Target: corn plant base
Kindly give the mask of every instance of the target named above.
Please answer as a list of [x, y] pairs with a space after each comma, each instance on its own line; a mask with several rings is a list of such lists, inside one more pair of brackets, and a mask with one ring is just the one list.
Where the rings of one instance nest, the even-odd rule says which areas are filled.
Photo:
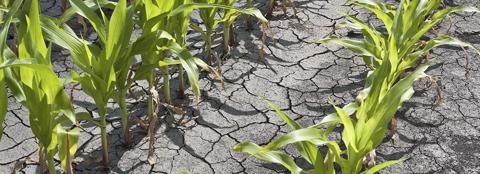
[[[236, 30], [238, 40], [240, 44], [232, 53], [235, 59], [227, 59], [222, 67], [226, 84], [223, 91], [219, 82], [214, 83], [206, 79], [200, 80], [204, 91], [201, 103], [197, 106], [193, 104], [186, 113], [195, 117], [184, 125], [177, 124], [178, 114], [172, 119], [165, 109], [161, 109], [155, 136], [155, 150], [157, 164], [152, 167], [147, 163], [147, 142], [145, 129], [133, 124], [131, 130], [133, 148], [123, 148], [123, 133], [118, 119], [108, 123], [107, 130], [110, 135], [110, 163], [112, 172], [123, 173], [133, 172], [146, 173], [151, 170], [156, 172], [177, 173], [184, 171], [193, 171], [197, 173], [232, 173], [244, 171], [246, 173], [271, 173], [286, 172], [279, 166], [264, 164], [252, 158], [244, 160], [247, 156], [235, 153], [231, 149], [238, 141], [251, 140], [257, 143], [266, 143], [276, 136], [288, 131], [288, 127], [272, 111], [260, 113], [268, 108], [255, 94], [262, 95], [272, 100], [290, 115], [306, 125], [311, 125], [319, 114], [332, 112], [325, 99], [332, 95], [339, 105], [351, 102], [363, 85], [361, 81], [365, 76], [367, 68], [360, 64], [361, 60], [352, 56], [350, 52], [335, 46], [317, 46], [304, 43], [324, 36], [332, 30], [331, 26], [337, 18], [333, 12], [347, 8], [325, 1], [313, 2], [299, 1], [312, 8], [308, 10], [297, 6], [298, 11], [308, 16], [311, 23], [299, 24], [292, 20], [292, 27], [284, 28], [285, 20], [271, 21], [272, 40], [276, 40], [276, 45], [271, 44], [268, 48], [265, 59], [268, 66], [256, 62], [260, 33], [257, 29], [250, 33]], [[449, 168], [460, 168], [466, 173], [473, 173], [478, 169], [477, 165], [480, 141], [476, 125], [480, 125], [478, 103], [478, 72], [475, 66], [480, 60], [469, 52], [471, 69], [469, 79], [464, 78], [465, 55], [461, 49], [443, 48], [434, 52], [435, 61], [429, 73], [440, 79], [440, 83], [443, 87], [444, 102], [433, 111], [431, 107], [436, 91], [428, 88], [429, 80], [422, 80], [416, 86], [418, 93], [398, 114], [398, 134], [377, 149], [377, 156], [381, 159], [397, 159], [405, 154], [412, 158], [402, 164], [389, 168], [385, 172], [394, 173], [431, 172], [435, 173], [450, 172]], [[5, 132], [0, 143], [0, 173], [8, 171], [17, 164], [20, 170], [26, 173], [34, 173], [38, 166], [31, 163], [16, 163], [28, 157], [37, 160], [36, 149], [37, 145], [30, 130], [27, 110], [10, 98], [9, 112], [4, 123]], [[101, 165], [101, 150], [99, 129], [90, 124], [82, 123], [83, 128], [79, 142], [80, 149], [75, 160], [75, 173], [92, 173], [100, 170], [95, 167]], [[479, 16], [468, 16], [464, 18], [454, 17], [455, 29], [465, 41], [478, 42], [478, 36], [468, 34], [479, 32], [480, 24], [477, 20]], [[139, 94], [139, 103], [132, 99], [128, 100], [131, 117], [144, 119], [146, 114], [144, 96], [141, 92], [146, 89], [146, 83], [140, 82], [131, 89]], [[59, 74], [66, 76], [71, 64], [68, 58], [57, 49], [51, 54], [54, 59], [53, 65]], [[77, 88], [73, 92], [74, 103], [82, 111], [95, 111], [95, 107], [91, 99]], [[119, 116], [119, 109], [112, 103], [109, 107], [109, 113], [114, 116]], [[326, 6], [319, 10], [319, 4], [323, 3]], [[191, 97], [191, 92], [187, 89], [186, 95]], [[309, 11], [325, 14], [320, 16]], [[299, 15], [302, 19], [307, 20], [306, 16]], [[439, 171], [443, 168], [448, 171]]]

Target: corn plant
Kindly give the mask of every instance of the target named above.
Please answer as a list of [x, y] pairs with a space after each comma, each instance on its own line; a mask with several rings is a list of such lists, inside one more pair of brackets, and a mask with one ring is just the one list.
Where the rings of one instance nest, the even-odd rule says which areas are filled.
[[[424, 72], [428, 66], [428, 62], [413, 72], [408, 75], [387, 91], [371, 90], [370, 87], [363, 90], [357, 98], [357, 102], [347, 105], [343, 108], [335, 107], [336, 113], [327, 116], [318, 124], [305, 128], [290, 118], [277, 107], [268, 101], [268, 103], [281, 117], [293, 131], [274, 140], [268, 144], [262, 147], [252, 142], [243, 142], [235, 146], [234, 150], [240, 152], [247, 153], [261, 160], [282, 165], [292, 173], [297, 174], [303, 173], [328, 174], [336, 173], [336, 166], [345, 174], [352, 174], [365, 173], [372, 174], [386, 167], [402, 161], [404, 159], [389, 161], [385, 162], [367, 169], [363, 165], [364, 157], [382, 142], [390, 120], [392, 115], [401, 107], [402, 103], [410, 98], [413, 94], [413, 82], [417, 79], [425, 76]], [[292, 157], [277, 149], [293, 143], [300, 155], [310, 164], [312, 169], [303, 169], [296, 165]], [[375, 83], [375, 80], [380, 81], [387, 77], [383, 70], [393, 68], [387, 63], [380, 68], [372, 73], [368, 78], [368, 83]], [[340, 145], [336, 141], [329, 139], [329, 135], [339, 122], [343, 127], [341, 140], [345, 146], [345, 150], [341, 150]], [[385, 92], [374, 107], [367, 102], [372, 96], [378, 96], [381, 92]], [[323, 153], [319, 150], [317, 146], [323, 146], [327, 148], [327, 152]]]
[[132, 61], [133, 56], [140, 47], [136, 46], [139, 43], [145, 44], [141, 38], [132, 44], [129, 43], [133, 27], [133, 21], [131, 20], [135, 11], [136, 3], [134, 5], [127, 7], [126, 0], [120, 0], [115, 8], [109, 21], [100, 7], [101, 18], [95, 14], [96, 13], [80, 0], [69, 0], [75, 12], [87, 19], [99, 36], [99, 45], [93, 44], [81, 39], [66, 25], [57, 25], [53, 19], [47, 19], [43, 20], [44, 31], [48, 34], [48, 38], [60, 46], [69, 50], [74, 62], [83, 72], [79, 74], [73, 70], [72, 75], [72, 79], [76, 82], [80, 83], [83, 91], [94, 99], [98, 111], [99, 119], [95, 124], [99, 125], [101, 132], [101, 139], [103, 151], [103, 164], [108, 169], [108, 136], [106, 130], [106, 125], [107, 103], [110, 99], [116, 100], [119, 104], [122, 111], [122, 126], [124, 131], [126, 142], [128, 142], [128, 114], [125, 102], [126, 84], [125, 80]]
[[[129, 123], [129, 117], [128, 108], [126, 102], [126, 96], [131, 86], [131, 81], [128, 80], [129, 76], [129, 72], [133, 64], [134, 55], [140, 54], [144, 49], [140, 47], [150, 44], [153, 38], [143, 37], [139, 37], [132, 45], [127, 45], [127, 49], [119, 52], [118, 56], [118, 60], [114, 63], [114, 67], [117, 80], [116, 79], [115, 86], [116, 92], [114, 97], [120, 108], [121, 112], [121, 117], [122, 127], [124, 134], [124, 142], [127, 146], [131, 146], [131, 139]], [[127, 20], [122, 27], [127, 28], [127, 32], [122, 34], [127, 34], [124, 39], [125, 44], [128, 44], [128, 41], [132, 32], [133, 26], [134, 24], [132, 20], [133, 16], [132, 16], [136, 8], [140, 3], [136, 1], [133, 6], [128, 9], [127, 15], [123, 20]]]
[[[187, 35], [187, 31], [190, 24], [190, 18], [189, 16], [191, 12], [191, 10], [186, 10], [182, 12], [181, 13], [171, 17], [170, 23], [171, 23], [169, 31], [172, 31], [172, 33], [176, 41], [176, 42], [182, 49], [187, 50], [187, 41], [186, 43]], [[185, 84], [184, 73], [185, 71], [182, 65], [178, 65], [178, 73], [179, 73], [178, 77], [179, 81], [178, 98], [184, 98], [185, 96], [184, 92], [185, 90]], [[183, 2], [181, 1], [176, 1], [174, 8], [184, 4], [187, 4], [193, 2], [190, 0], [184, 0]]]
[[354, 16], [348, 15], [346, 17], [349, 21], [338, 24], [339, 27], [347, 27], [360, 30], [364, 36], [363, 40], [333, 37], [320, 40], [320, 44], [330, 42], [339, 44], [363, 56], [364, 63], [372, 69], [378, 68], [382, 63], [383, 57], [387, 55], [387, 48], [389, 45], [389, 38], [395, 35], [397, 47], [400, 53], [398, 59], [394, 61], [396, 67], [391, 81], [394, 82], [406, 70], [415, 66], [418, 60], [423, 56], [428, 54], [430, 50], [436, 47], [444, 45], [448, 45], [466, 47], [470, 47], [478, 51], [470, 45], [459, 40], [446, 35], [439, 36], [425, 41], [423, 36], [450, 14], [458, 12], [478, 12], [478, 8], [461, 6], [455, 7], [449, 7], [439, 10], [442, 0], [402, 0], [398, 9], [392, 4], [388, 4], [372, 1], [374, 0], [350, 0], [349, 2], [360, 7], [362, 7], [374, 13], [379, 20], [383, 22], [383, 26], [387, 31], [386, 35]]
[[[224, 54], [228, 53], [230, 48], [230, 41], [235, 42], [231, 39], [234, 37], [232, 27], [234, 21], [242, 14], [253, 16], [259, 19], [261, 22], [266, 23], [268, 22], [258, 9], [251, 7], [243, 10], [234, 8], [233, 5], [236, 1], [234, 0], [229, 0], [225, 1], [221, 0], [194, 0], [194, 2], [201, 4], [214, 4], [218, 6], [211, 8], [204, 8], [200, 9], [200, 17], [202, 20], [205, 27], [205, 31], [199, 26], [191, 23], [191, 28], [200, 33], [205, 41], [205, 55], [210, 64], [213, 64], [215, 57], [219, 67], [220, 67], [220, 63], [219, 57], [213, 56], [217, 54], [215, 54], [212, 49], [213, 41], [213, 33], [217, 28], [220, 23], [224, 23], [223, 30], [223, 38]], [[217, 17], [220, 13], [221, 17]]]
[[166, 25], [168, 18], [167, 14], [171, 11], [174, 5], [174, 1], [169, 1], [166, 3], [162, 3], [155, 1], [145, 0], [139, 9], [140, 13], [140, 25], [142, 28], [142, 36], [152, 35], [156, 39], [148, 45], [151, 47], [142, 53], [142, 64], [135, 75], [134, 80], [146, 79], [148, 82], [148, 91], [147, 89], [148, 97], [147, 102], [148, 108], [147, 112], [149, 121], [148, 131], [149, 143], [148, 160], [151, 165], [155, 163], [153, 144], [154, 138], [154, 129], [156, 126], [158, 108], [160, 104], [158, 93], [156, 89], [156, 70], [158, 67], [161, 71], [163, 76], [163, 92], [166, 103], [171, 103], [170, 92], [170, 76], [168, 68], [169, 63], [161, 64], [164, 66], [159, 66], [161, 62], [167, 62], [166, 57], [163, 52], [159, 52], [156, 45], [164, 46], [165, 42], [169, 42], [169, 40], [165, 41], [163, 36], [168, 35], [169, 38], [173, 38], [166, 31], [163, 35], [158, 33], [168, 26]]
[[[427, 54], [432, 49], [441, 45], [472, 46], [447, 36], [442, 36], [426, 41], [420, 41], [421, 37], [450, 13], [462, 11], [472, 12], [479, 11], [475, 8], [467, 7], [451, 7], [436, 11], [441, 1], [413, 0], [402, 0], [396, 9], [394, 5], [379, 3], [367, 0], [359, 0], [352, 3], [366, 8], [373, 12], [383, 22], [388, 34], [387, 36], [373, 29], [360, 20], [352, 16], [348, 16], [350, 21], [341, 25], [361, 29], [365, 39], [362, 41], [350, 39], [328, 38], [321, 41], [338, 43], [362, 55], [366, 64], [372, 69], [367, 78], [364, 90], [359, 95], [354, 103], [346, 105], [343, 109], [335, 106], [336, 113], [326, 117], [318, 124], [304, 129], [276, 108], [280, 115], [294, 131], [273, 141], [264, 147], [248, 142], [240, 144], [234, 148], [238, 151], [245, 152], [263, 160], [281, 164], [293, 173], [335, 173], [334, 164], [338, 165], [343, 173], [373, 173], [387, 166], [397, 163], [402, 160], [390, 161], [366, 169], [363, 165], [365, 156], [372, 151], [381, 143], [387, 130], [388, 124], [397, 110], [403, 102], [409, 99], [413, 94], [412, 84], [417, 79], [425, 76], [424, 71], [429, 67], [429, 59], [423, 60], [420, 66], [416, 66], [421, 56]], [[305, 171], [297, 166], [289, 156], [275, 150], [293, 142], [301, 154], [313, 166], [312, 170]], [[327, 136], [337, 123], [343, 124], [342, 139], [345, 148], [343, 152], [336, 142], [329, 141]], [[317, 145], [325, 145], [328, 149], [326, 156], [318, 152]], [[415, 68], [413, 72], [407, 74], [405, 70]], [[326, 125], [326, 129], [317, 129]]]
[[208, 4], [199, 4], [191, 3], [191, 0], [161, 2], [157, 0], [146, 0], [141, 2], [141, 6], [139, 9], [140, 18], [138, 24], [142, 29], [142, 37], [149, 38], [156, 38], [146, 48], [142, 53], [142, 64], [132, 80], [146, 79], [149, 83], [148, 94], [148, 110], [149, 126], [148, 130], [149, 144], [149, 151], [148, 160], [151, 164], [155, 163], [153, 152], [153, 132], [157, 118], [157, 113], [161, 102], [158, 96], [158, 92], [155, 88], [156, 72], [158, 68], [162, 74], [163, 80], [163, 85], [162, 90], [165, 103], [170, 106], [172, 102], [170, 91], [170, 81], [169, 66], [176, 65], [179, 67], [179, 78], [180, 82], [179, 89], [179, 96], [183, 98], [184, 84], [184, 70], [187, 74], [189, 83], [195, 96], [200, 97], [200, 91], [198, 81], [199, 77], [198, 66], [205, 70], [212, 69], [200, 59], [192, 56], [186, 47], [186, 38], [187, 28], [190, 24], [189, 16], [192, 10], [196, 8], [216, 8], [220, 5]]
[[[390, 37], [395, 36], [399, 57], [395, 59], [391, 58], [392, 66], [396, 67], [391, 73], [389, 79], [385, 82], [388, 83], [387, 88], [395, 84], [405, 71], [416, 66], [418, 61], [424, 56], [428, 59], [429, 52], [436, 47], [444, 45], [448, 45], [473, 48], [478, 54], [480, 52], [469, 44], [463, 42], [459, 40], [446, 35], [438, 36], [432, 39], [426, 40], [422, 40], [424, 35], [451, 13], [460, 12], [477, 12], [478, 9], [471, 7], [448, 7], [444, 9], [438, 10], [442, 1], [438, 0], [429, 1], [425, 0], [405, 0], [400, 2], [400, 6], [397, 8], [392, 4], [385, 4], [369, 0], [354, 0], [349, 2], [361, 7], [365, 8], [375, 14], [379, 20], [383, 22], [383, 26], [387, 31], [386, 35], [357, 18], [353, 16], [347, 15], [348, 22], [339, 23], [339, 27], [347, 27], [360, 30], [364, 36], [364, 40], [360, 40], [345, 38], [338, 38], [334, 37], [330, 38], [322, 39], [320, 43], [330, 42], [339, 44], [348, 48], [354, 52], [362, 55], [365, 64], [372, 69], [375, 69], [382, 65], [384, 55], [387, 56], [388, 51], [387, 47], [391, 44]], [[396, 129], [394, 124], [392, 130]]]
[[[39, 154], [39, 162], [43, 170], [48, 167], [49, 173], [55, 173], [55, 166], [54, 155], [58, 152], [63, 168], [66, 173], [72, 173], [71, 161], [76, 151], [79, 129], [73, 127], [77, 120], [69, 97], [63, 90], [63, 80], [59, 79], [53, 71], [50, 58], [51, 48], [45, 44], [40, 24], [40, 19], [39, 4], [38, 0], [24, 1], [20, 0], [14, 2], [9, 9], [6, 20], [2, 27], [3, 29], [0, 35], [1, 40], [0, 51], [3, 64], [0, 66], [4, 71], [0, 73], [1, 85], [4, 85], [4, 78], [6, 78], [8, 86], [15, 98], [29, 110], [29, 114], [30, 126], [33, 133], [38, 140], [39, 146], [38, 150]], [[14, 26], [17, 28], [16, 33], [18, 37], [18, 52], [14, 52], [7, 47], [5, 43], [7, 34], [14, 16], [18, 17]], [[0, 90], [2, 109], [1, 117], [2, 122], [7, 105], [5, 98], [5, 88], [2, 86]]]
[[[224, 20], [223, 31], [223, 54], [227, 54], [230, 50], [230, 46], [234, 46], [236, 43], [235, 35], [233, 31], [233, 24], [237, 17], [238, 17], [239, 13], [236, 13], [235, 10], [231, 10], [225, 9], [224, 12], [223, 16]], [[222, 5], [229, 6], [233, 7], [233, 6], [236, 1], [237, 0], [225, 0], [227, 1], [223, 1]]]
[[186, 47], [186, 37], [187, 29], [190, 23], [189, 16], [192, 10], [193, 6], [181, 6], [186, 4], [190, 4], [191, 0], [162, 2], [147, 0], [142, 2], [140, 10], [140, 17], [139, 24], [142, 28], [142, 36], [155, 39], [151, 41], [151, 46], [142, 53], [142, 63], [133, 80], [145, 79], [149, 82], [148, 96], [148, 110], [149, 126], [148, 130], [149, 144], [148, 160], [151, 164], [155, 163], [153, 151], [153, 142], [154, 130], [157, 118], [157, 113], [161, 102], [158, 96], [158, 92], [155, 88], [156, 72], [158, 68], [162, 74], [163, 80], [163, 84], [162, 91], [166, 105], [171, 105], [172, 101], [170, 91], [170, 78], [169, 67], [175, 65], [179, 67], [179, 97], [183, 97], [184, 85], [184, 72], [187, 72], [189, 82], [192, 88], [194, 94], [198, 97], [200, 94], [199, 83], [198, 85], [199, 74], [197, 66], [202, 67], [205, 71], [210, 68], [201, 60], [192, 56]]

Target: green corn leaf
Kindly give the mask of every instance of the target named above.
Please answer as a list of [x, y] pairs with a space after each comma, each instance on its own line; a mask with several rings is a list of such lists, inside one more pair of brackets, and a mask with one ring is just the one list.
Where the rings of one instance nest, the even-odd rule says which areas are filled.
[[429, 51], [434, 48], [445, 45], [455, 46], [464, 47], [468, 47], [473, 49], [476, 53], [480, 55], [480, 51], [472, 45], [465, 42], [459, 40], [455, 38], [447, 36], [442, 36], [435, 38], [427, 42], [426, 46], [422, 49], [422, 52], [425, 53]]
[[80, 129], [78, 128], [74, 128], [71, 130], [66, 130], [59, 125], [58, 125], [56, 129], [57, 129], [58, 147], [59, 156], [61, 163], [62, 168], [66, 174], [73, 174], [73, 169], [72, 164], [78, 145], [78, 137], [80, 133]]
[[[90, 64], [92, 64], [90, 59], [92, 55], [89, 49], [87, 49], [85, 42], [80, 39], [73, 33], [68, 32], [65, 30], [63, 30], [53, 22], [54, 21], [50, 19], [45, 17], [42, 20], [42, 25], [44, 32], [45, 30], [46, 38], [49, 40], [62, 47], [67, 49], [71, 52], [74, 63], [78, 66], [83, 70], [88, 72], [89, 68], [88, 68]], [[67, 25], [63, 27], [69, 28]], [[85, 60], [83, 57], [89, 58]]]
[[[371, 139], [369, 138], [375, 138], [376, 140], [372, 145], [378, 145], [382, 140], [376, 136], [374, 136], [375, 132], [380, 133], [378, 136], [385, 136], [382, 133], [386, 127], [386, 126], [391, 119], [395, 113], [404, 101], [408, 100], [413, 95], [414, 91], [412, 86], [414, 81], [418, 79], [426, 76], [423, 72], [429, 67], [428, 63], [421, 66], [413, 72], [401, 80], [388, 91], [384, 98], [380, 101], [379, 106], [390, 106], [388, 107], [379, 107], [373, 114], [372, 118], [368, 120], [365, 126], [370, 129], [365, 129], [361, 132], [358, 133], [362, 135], [362, 137], [359, 142], [359, 147], [366, 147]], [[371, 129], [377, 127], [377, 125], [379, 129]]]
[[[97, 5], [101, 5], [99, 6], [104, 7], [111, 9], [114, 9], [117, 3], [112, 1], [104, 0], [83, 0], [84, 4], [89, 8], [94, 11], [98, 9], [100, 7]], [[68, 8], [57, 20], [56, 18], [56, 23], [60, 25], [65, 23], [67, 22], [76, 14], [77, 10], [76, 8]]]
[[[7, 36], [14, 13], [15, 15], [23, 2], [23, 0], [18, 0], [13, 3], [6, 14], [5, 22], [3, 22], [2, 26], [3, 30], [0, 33], [0, 63], [4, 64], [5, 51], [7, 47], [6, 44], [6, 40]], [[3, 123], [7, 112], [8, 104], [7, 92], [6, 88], [5, 75], [3, 69], [5, 68], [0, 68], [0, 140], [1, 140], [3, 133]]]
[[[108, 36], [106, 44], [106, 56], [107, 60], [110, 59], [114, 59], [118, 56], [120, 49], [125, 49], [121, 46], [125, 44], [124, 36], [129, 36], [125, 38], [131, 39], [130, 38], [130, 33], [124, 31], [128, 31], [130, 27], [129, 25], [126, 25], [127, 19], [127, 15], [126, 0], [120, 0], [117, 5], [110, 19], [110, 21], [108, 25]], [[128, 39], [127, 42], [128, 44]]]
[[368, 40], [373, 42], [377, 49], [383, 47], [382, 41], [384, 36], [379, 32], [371, 28], [365, 23], [359, 19], [354, 16], [349, 15], [345, 16], [348, 17], [354, 23], [359, 26], [362, 31], [363, 34], [367, 39]]
[[198, 3], [192, 3], [188, 4], [185, 4], [178, 7], [174, 10], [169, 13], [169, 16], [174, 16], [184, 11], [191, 11], [192, 9], [211, 8], [220, 8], [230, 10], [235, 10], [235, 11], [240, 13], [249, 15], [253, 16], [257, 18], [261, 21], [264, 22], [268, 22], [268, 21], [262, 14], [258, 9], [254, 8], [250, 8], [242, 10], [241, 9], [237, 9], [231, 6], [221, 5], [216, 4]]
[[480, 51], [472, 45], [459, 40], [458, 39], [447, 36], [441, 36], [436, 38], [429, 40], [421, 50], [414, 52], [410, 54], [405, 58], [404, 59], [399, 66], [399, 70], [404, 70], [409, 68], [415, 65], [418, 59], [422, 55], [424, 55], [434, 48], [441, 46], [448, 45], [453, 46], [464, 47], [468, 47], [473, 49], [476, 53], [480, 55]]
[[200, 88], [198, 82], [199, 78], [199, 74], [198, 70], [197, 65], [201, 65], [203, 68], [208, 70], [208, 66], [204, 62], [197, 58], [193, 57], [189, 51], [183, 48], [175, 42], [171, 42], [171, 43], [168, 49], [172, 51], [172, 53], [180, 58], [180, 62], [182, 66], [185, 70], [187, 72], [189, 81], [193, 92], [194, 92], [195, 96], [199, 97], [200, 95]]
[[[55, 102], [56, 112], [59, 112], [61, 115], [62, 116], [66, 117], [68, 120], [70, 124], [76, 124], [76, 117], [74, 111], [73, 105], [72, 105], [70, 96], [69, 96], [64, 92], [59, 92], [56, 98]], [[62, 122], [59, 122], [59, 124], [62, 124], [69, 123], [66, 121]], [[64, 83], [60, 83], [60, 85], [62, 84]]]
[[139, 38], [132, 43], [130, 55], [128, 56], [132, 56], [144, 53], [148, 51], [152, 50], [154, 45], [150, 43], [154, 43], [156, 38], [156, 33], [146, 33], [148, 34], [144, 34]]
[[192, 23], [191, 25], [190, 23], [190, 28], [191, 28], [195, 31], [201, 34], [203, 39], [210, 37], [207, 35], [206, 34], [201, 27], [197, 25]]
[[[318, 123], [309, 127], [310, 128], [319, 128], [326, 125], [334, 125], [340, 123], [341, 123], [341, 119], [339, 117], [337, 113], [333, 113], [326, 116]], [[348, 115], [353, 115], [357, 110], [359, 106], [355, 103], [351, 103], [346, 105], [341, 109], [344, 110], [347, 114]]]
[[[299, 142], [295, 144], [297, 148], [297, 149], [304, 159], [305, 159], [311, 163], [315, 163], [317, 159], [316, 158], [317, 154], [319, 153], [317, 147], [314, 143], [308, 142]], [[299, 130], [303, 128], [302, 126], [292, 119], [282, 111], [281, 111], [279, 107], [274, 104], [270, 101], [266, 99], [263, 100], [267, 103], [270, 107], [275, 110], [275, 111], [287, 124], [293, 130]]]
[[412, 37], [408, 37], [411, 39], [409, 41], [405, 43], [406, 47], [400, 55], [406, 55], [407, 53], [410, 49], [409, 48], [413, 46], [424, 34], [431, 30], [434, 26], [440, 22], [449, 14], [459, 12], [480, 12], [478, 8], [472, 7], [468, 7], [460, 6], [458, 7], [449, 7], [441, 10], [432, 15], [431, 19], [427, 21], [426, 22]]
[[100, 19], [95, 13], [95, 12], [86, 5], [80, 0], [69, 0], [72, 7], [76, 12], [87, 19], [89, 19], [88, 20], [97, 33], [100, 39], [103, 43], [106, 43], [106, 33], [104, 24], [102, 23]]
[[381, 3], [372, 1], [370, 0], [351, 0], [350, 2], [358, 6], [365, 8], [375, 14], [377, 18], [381, 20], [384, 24], [389, 34], [392, 34], [391, 27], [392, 29], [393, 21], [393, 14], [392, 14], [394, 11], [390, 9], [386, 6]]
[[355, 130], [354, 126], [350, 117], [343, 109], [336, 106], [331, 102], [335, 109], [344, 126], [344, 130], [342, 133], [342, 139], [345, 143], [348, 147], [349, 146], [353, 147], [355, 151], [358, 151], [358, 148], [356, 146], [356, 139]]
[[377, 110], [374, 117], [382, 118], [384, 125], [391, 120], [391, 118], [404, 101], [410, 99], [413, 94], [413, 82], [420, 78], [426, 77], [426, 74], [424, 73], [429, 66], [429, 63], [425, 63], [419, 67], [413, 72], [402, 79], [393, 86], [388, 92], [383, 99], [379, 105], [382, 106], [391, 106], [389, 107], [382, 107]]
[[[332, 171], [328, 171], [327, 168], [328, 167], [330, 167], [328, 161], [326, 162], [324, 162], [324, 158], [322, 154], [317, 152], [317, 155], [315, 163], [313, 163], [313, 165], [314, 169], [307, 171], [307, 173], [316, 174], [322, 174], [333, 173]], [[333, 164], [334, 163], [330, 164], [333, 165]], [[332, 168], [333, 170], [333, 167]]]
[[383, 169], [389, 166], [405, 161], [405, 159], [401, 159], [399, 160], [394, 160], [385, 162], [374, 166], [375, 167], [370, 168], [367, 170], [361, 173], [364, 174], [374, 174]]
[[317, 146], [327, 144], [326, 140], [323, 140], [324, 136], [324, 132], [321, 130], [313, 128], [305, 128], [301, 129], [295, 130], [274, 140], [264, 147], [263, 147], [261, 151], [268, 151], [275, 150], [279, 148], [283, 147], [286, 145], [301, 142], [307, 142], [305, 141], [311, 142]]
[[341, 157], [342, 151], [337, 143], [333, 141], [329, 141], [327, 144], [328, 149], [332, 156], [334, 161], [338, 163], [339, 163], [340, 166], [345, 166], [346, 160]]
[[329, 37], [331, 38], [320, 39], [322, 40], [317, 41], [317, 43], [335, 43], [343, 46], [353, 51], [354, 52], [362, 55], [368, 57], [368, 59], [364, 59], [367, 65], [371, 67], [376, 67], [376, 65], [380, 64], [382, 60], [380, 59], [381, 55], [376, 55], [380, 52], [376, 50], [375, 46], [363, 41], [351, 39], [341, 38]]
[[275, 151], [260, 152], [261, 148], [261, 147], [256, 144], [249, 142], [244, 142], [239, 144], [235, 145], [234, 150], [238, 152], [248, 153], [248, 154], [252, 155], [261, 160], [272, 163], [280, 164], [286, 168], [293, 174], [297, 174], [304, 173], [302, 169], [296, 165], [293, 159], [286, 154], [281, 152]]
[[186, 58], [181, 58], [180, 61], [185, 71], [188, 75], [188, 79], [191, 86], [193, 92], [195, 96], [199, 97], [200, 95], [200, 88], [198, 84], [199, 76], [198, 69], [197, 71], [197, 66], [194, 60], [190, 58], [184, 59]]
[[[52, 127], [51, 129], [50, 127], [47, 133], [48, 133], [51, 139], [50, 138], [49, 144], [45, 146], [46, 148], [46, 154], [47, 160], [49, 164], [49, 172], [54, 172], [55, 170], [56, 169], [50, 167], [54, 167], [55, 164], [52, 165], [53, 162], [54, 164], [54, 157], [57, 152], [58, 146], [57, 130], [56, 127]], [[43, 136], [42, 138], [44, 138]]]
[[282, 111], [281, 112], [280, 108], [268, 100], [264, 99], [267, 104], [279, 114], [279, 115], [287, 124], [293, 130], [297, 130], [303, 128], [302, 126], [289, 117]]

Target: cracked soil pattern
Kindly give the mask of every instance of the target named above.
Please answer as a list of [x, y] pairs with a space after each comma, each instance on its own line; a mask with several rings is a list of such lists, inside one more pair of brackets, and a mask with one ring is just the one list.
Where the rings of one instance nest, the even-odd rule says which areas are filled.
[[[232, 56], [223, 62], [222, 69], [224, 73], [225, 86], [206, 75], [201, 80], [202, 97], [197, 105], [194, 101], [186, 102], [186, 114], [183, 118], [162, 109], [155, 137], [155, 152], [158, 162], [151, 167], [147, 161], [147, 145], [146, 131], [139, 126], [132, 126], [133, 148], [123, 147], [118, 107], [113, 102], [109, 104], [110, 173], [176, 173], [187, 171], [204, 174], [215, 173], [221, 174], [238, 173], [260, 174], [275, 173], [289, 173], [280, 166], [263, 163], [247, 155], [234, 152], [231, 148], [237, 143], [247, 140], [263, 145], [282, 134], [289, 132], [289, 128], [258, 96], [265, 96], [304, 126], [311, 125], [333, 111], [326, 98], [332, 97], [339, 106], [351, 102], [362, 88], [368, 69], [363, 63], [361, 58], [344, 48], [336, 45], [318, 45], [310, 43], [333, 34], [341, 36], [360, 37], [359, 33], [333, 27], [344, 19], [342, 13], [355, 15], [376, 25], [375, 17], [358, 7], [346, 6], [344, 0], [294, 0], [298, 13], [299, 20], [294, 18], [291, 8], [285, 15], [279, 7], [270, 22], [265, 59], [259, 60], [261, 30], [257, 27], [251, 32], [247, 32], [243, 20], [239, 20], [235, 29], [239, 45], [232, 50]], [[480, 69], [476, 65], [480, 64], [480, 57], [469, 48], [466, 56], [462, 48], [444, 47], [433, 51], [433, 64], [426, 73], [437, 80], [442, 92], [443, 100], [442, 104], [433, 109], [436, 93], [430, 82], [425, 79], [415, 83], [416, 94], [398, 111], [398, 133], [383, 143], [376, 151], [380, 161], [410, 157], [405, 162], [386, 169], [381, 173], [480, 173]], [[10, 97], [9, 111], [4, 123], [5, 131], [0, 144], [0, 173], [9, 173], [15, 164], [24, 164], [16, 168], [20, 173], [36, 173], [39, 167], [31, 162], [37, 159], [35, 139], [29, 128], [28, 111]], [[91, 124], [81, 123], [82, 129], [75, 161], [75, 173], [101, 173], [101, 153], [100, 130]], [[438, 33], [448, 33], [480, 48], [480, 14], [452, 15], [437, 28]], [[138, 81], [132, 89], [137, 97], [129, 99], [132, 120], [146, 117], [146, 82]], [[89, 111], [96, 116], [93, 100], [82, 92], [79, 86], [69, 86], [66, 91], [73, 96], [75, 106], [78, 111]], [[52, 54], [53, 66], [61, 77], [67, 76], [73, 65], [66, 51], [55, 48]], [[60, 16], [59, 0], [41, 0], [43, 13], [52, 16]], [[202, 44], [199, 34], [190, 34], [189, 42], [194, 53], [200, 53]], [[467, 5], [480, 6], [479, 0], [449, 0], [450, 5]], [[298, 157], [293, 147], [287, 146], [286, 152]], [[257, 6], [265, 8], [263, 0]]]

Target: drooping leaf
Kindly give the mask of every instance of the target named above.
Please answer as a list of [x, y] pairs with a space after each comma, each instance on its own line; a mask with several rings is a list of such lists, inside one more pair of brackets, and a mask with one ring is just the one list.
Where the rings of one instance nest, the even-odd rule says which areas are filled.
[[248, 153], [249, 154], [261, 160], [273, 163], [280, 164], [286, 168], [293, 174], [298, 174], [303, 173], [303, 170], [295, 164], [295, 162], [291, 157], [284, 153], [277, 151], [271, 151], [263, 152], [261, 151], [261, 147], [256, 144], [249, 142], [244, 142], [239, 144], [235, 145], [234, 150], [238, 152]]

